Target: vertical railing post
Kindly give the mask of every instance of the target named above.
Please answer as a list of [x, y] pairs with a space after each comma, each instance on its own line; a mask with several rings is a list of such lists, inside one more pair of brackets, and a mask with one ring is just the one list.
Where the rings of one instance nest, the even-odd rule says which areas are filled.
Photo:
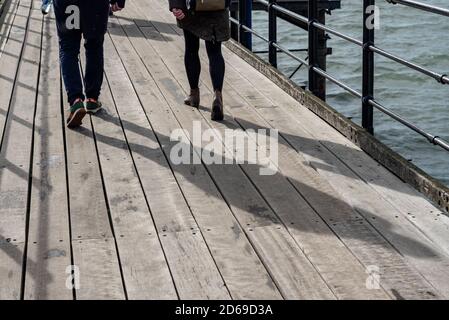
[[374, 133], [373, 116], [373, 107], [369, 104], [369, 100], [374, 98], [374, 52], [369, 49], [369, 46], [374, 45], [375, 37], [375, 15], [375, 0], [363, 0], [363, 63], [362, 96], [363, 94], [362, 103], [362, 127], [372, 134]]
[[239, 20], [240, 24], [239, 39], [240, 43], [244, 46], [250, 50], [252, 50], [252, 34], [244, 29], [242, 26], [245, 26], [252, 29], [252, 0], [239, 0]]
[[309, 76], [308, 85], [309, 89], [314, 95], [318, 96], [320, 95], [319, 84], [319, 78], [317, 73], [313, 69], [314, 67], [318, 67], [318, 28], [313, 27], [313, 23], [318, 21], [319, 15], [318, 0], [308, 0], [308, 21], [309, 19], [308, 28], [308, 46], [309, 72]]
[[[230, 28], [231, 34], [231, 38], [237, 41], [238, 41], [239, 33], [239, 28], [236, 24], [232, 23], [231, 24]], [[232, 8], [236, 10], [231, 10], [230, 15], [230, 16], [236, 20], [239, 20], [237, 5], [236, 7]]]
[[269, 0], [268, 16], [269, 50], [269, 61], [272, 66], [276, 68], [277, 68], [277, 49], [273, 44], [277, 42], [277, 17], [276, 12], [273, 8], [273, 5], [277, 3], [277, 0]]
[[[247, 17], [246, 19], [248, 28], [252, 29], [253, 25], [252, 24], [253, 4], [253, 0], [247, 0], [246, 3], [246, 13]], [[252, 45], [253, 47], [252, 40], [253, 36], [251, 32], [247, 32], [246, 35], [247, 39], [246, 37], [247, 48], [252, 51]]]

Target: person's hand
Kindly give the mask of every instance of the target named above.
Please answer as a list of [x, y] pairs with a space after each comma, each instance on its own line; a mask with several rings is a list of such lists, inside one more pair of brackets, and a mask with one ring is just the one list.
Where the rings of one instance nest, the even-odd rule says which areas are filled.
[[124, 8], [122, 8], [116, 3], [115, 3], [111, 5], [111, 10], [114, 12], [120, 11]]
[[175, 15], [176, 19], [181, 20], [185, 18], [185, 16], [184, 12], [180, 9], [175, 8], [172, 10], [174, 17]]

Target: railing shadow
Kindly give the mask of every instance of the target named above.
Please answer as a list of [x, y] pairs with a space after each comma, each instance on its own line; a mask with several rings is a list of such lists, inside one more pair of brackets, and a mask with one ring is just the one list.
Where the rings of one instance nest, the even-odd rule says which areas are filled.
[[[407, 247], [417, 249], [405, 253], [418, 257], [432, 259], [436, 257], [437, 253], [425, 244], [397, 233], [393, 230], [394, 226], [373, 212], [366, 212], [364, 209], [358, 208], [356, 209], [375, 219], [385, 227], [387, 232], [402, 243], [408, 243]], [[158, 161], [159, 158], [155, 156], [154, 150], [144, 145], [131, 143], [127, 145], [125, 140], [107, 136], [95, 132], [95, 137], [99, 142], [134, 153], [153, 161]], [[344, 201], [325, 192], [315, 189], [300, 181], [287, 177], [281, 177], [290, 180], [292, 184], [298, 186], [303, 192], [308, 194], [313, 193], [324, 203], [332, 203], [336, 205], [336, 208], [345, 208], [345, 210], [351, 211], [356, 215], [351, 206]], [[102, 112], [98, 114], [98, 118], [118, 126], [121, 121], [126, 131], [129, 130], [144, 137], [148, 138], [154, 135], [152, 130], [115, 117], [103, 109]], [[235, 206], [257, 216], [260, 221], [264, 221], [268, 224], [273, 223], [272, 214], [267, 214], [266, 210], [250, 210], [246, 207], [241, 207], [238, 203], [228, 202], [229, 207]], [[192, 167], [192, 165], [176, 165], [170, 163], [172, 170], [177, 174], [183, 175], [184, 178], [195, 184], [195, 179], [184, 173], [191, 171], [180, 168], [184, 166]], [[392, 246], [386, 241], [378, 241], [382, 236], [373, 237], [377, 240], [371, 244], [376, 246], [380, 245], [389, 250], [394, 250]], [[170, 137], [164, 135], [156, 131], [155, 133], [160, 141], [170, 141]], [[363, 241], [373, 238], [367, 237], [362, 232], [359, 238], [357, 234], [353, 238]], [[85, 128], [77, 132], [84, 135], [89, 136], [93, 134], [90, 130]], [[313, 230], [301, 229], [298, 223], [293, 226], [302, 232], [314, 232]], [[259, 164], [247, 164], [253, 166], [258, 169], [262, 168]], [[281, 174], [279, 173], [272, 179], [278, 179]], [[334, 233], [330, 227], [328, 230], [329, 234]], [[268, 204], [263, 204], [263, 208], [269, 208]], [[236, 170], [240, 170], [239, 166], [234, 164]], [[333, 221], [338, 224], [345, 221]], [[214, 194], [207, 190], [203, 190], [204, 192]], [[298, 219], [302, 213], [298, 211]], [[348, 222], [353, 218], [348, 216]], [[189, 148], [190, 144], [184, 147]], [[225, 201], [232, 201], [230, 198]], [[269, 178], [267, 178], [267, 183], [269, 183]]]
[[[137, 18], [132, 19], [121, 16], [120, 17], [116, 17], [118, 18], [122, 21], [130, 22], [135, 24], [140, 27], [154, 28], [150, 20], [141, 19]], [[120, 25], [116, 25], [118, 24], [110, 20], [109, 25], [110, 25], [109, 32], [110, 34], [119, 36], [123, 36], [122, 32], [121, 34], [116, 32], [116, 28], [120, 28]], [[178, 34], [172, 29], [167, 28], [168, 32], [164, 33], [167, 35], [172, 36], [177, 36]], [[151, 39], [165, 42], [169, 41], [173, 41], [170, 39], [162, 39], [156, 36]], [[127, 35], [127, 38], [128, 37], [149, 38], [144, 36], [139, 33], [138, 35]], [[168, 23], [165, 25], [169, 26], [172, 25]], [[155, 30], [158, 34], [161, 32]]]

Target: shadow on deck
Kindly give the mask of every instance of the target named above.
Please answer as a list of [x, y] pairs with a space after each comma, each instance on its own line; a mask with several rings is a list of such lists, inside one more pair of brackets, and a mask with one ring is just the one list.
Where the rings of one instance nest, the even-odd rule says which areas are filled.
[[[448, 218], [422, 196], [394, 176], [345, 138], [230, 51], [224, 49], [227, 65], [225, 92], [226, 119], [219, 123], [210, 121], [211, 88], [207, 60], [202, 49], [203, 71], [201, 81], [203, 104], [196, 110], [181, 103], [189, 88], [183, 68], [183, 40], [164, 3], [154, 0], [132, 0], [122, 13], [111, 18], [109, 31], [105, 41], [105, 79], [102, 95], [104, 110], [86, 120], [79, 130], [66, 130], [64, 122], [67, 105], [58, 65], [58, 45], [53, 16], [42, 18], [37, 1], [11, 0], [0, 32], [5, 35], [0, 54], [0, 132], [1, 136], [0, 181], [0, 299], [341, 299], [436, 299], [449, 297]], [[276, 174], [261, 176], [262, 164], [249, 162], [236, 164], [234, 150], [227, 143], [219, 155], [233, 164], [177, 164], [171, 155], [175, 147], [200, 155], [211, 150], [195, 141], [196, 128], [223, 147], [225, 132], [238, 132], [246, 139], [262, 146], [260, 140], [254, 140], [251, 130], [278, 130]], [[176, 131], [181, 141], [171, 140]]]

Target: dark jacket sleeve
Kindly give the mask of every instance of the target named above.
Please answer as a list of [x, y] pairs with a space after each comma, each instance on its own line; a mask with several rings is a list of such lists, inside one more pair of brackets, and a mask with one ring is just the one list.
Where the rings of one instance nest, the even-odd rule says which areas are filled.
[[171, 12], [174, 8], [183, 9], [181, 10], [186, 10], [187, 8], [186, 1], [184, 0], [169, 0], [169, 9]]
[[111, 0], [110, 3], [113, 4], [118, 4], [119, 7], [124, 8], [125, 6], [125, 1], [127, 0]]

